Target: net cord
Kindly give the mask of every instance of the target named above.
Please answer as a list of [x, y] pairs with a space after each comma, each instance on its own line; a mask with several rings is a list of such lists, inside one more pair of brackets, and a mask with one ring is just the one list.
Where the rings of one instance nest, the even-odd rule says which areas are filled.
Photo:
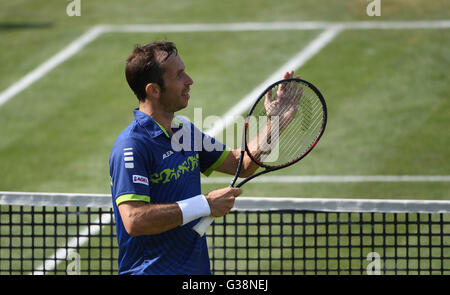
[[[450, 200], [406, 200], [384, 199], [346, 199], [312, 198], [295, 198], [261, 197], [238, 197], [232, 210], [243, 211], [278, 210], [314, 211], [323, 212], [377, 212], [406, 213], [450, 213]], [[111, 195], [105, 194], [86, 194], [52, 193], [12, 192], [0, 191], [0, 205], [40, 206], [69, 207], [73, 206], [97, 208], [112, 208], [112, 200]]]

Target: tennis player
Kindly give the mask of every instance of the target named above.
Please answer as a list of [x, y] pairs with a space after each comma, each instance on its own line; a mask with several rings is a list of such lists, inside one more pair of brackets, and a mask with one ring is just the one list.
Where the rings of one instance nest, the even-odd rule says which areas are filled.
[[[190, 96], [190, 87], [194, 82], [185, 70], [185, 66], [174, 44], [170, 42], [153, 42], [144, 46], [137, 46], [127, 60], [125, 69], [127, 82], [139, 100], [139, 108], [134, 110], [134, 120], [118, 137], [112, 149], [110, 160], [111, 187], [119, 250], [119, 274], [211, 274], [206, 237], [201, 237], [191, 228], [204, 216], [220, 217], [228, 213], [234, 205], [235, 198], [241, 194], [240, 188], [222, 188], [203, 195], [201, 191], [200, 173], [209, 176], [214, 170], [234, 175], [240, 155], [240, 150], [229, 150], [221, 143], [201, 132], [189, 121], [175, 116], [175, 112], [187, 107]], [[258, 166], [245, 156], [240, 176], [246, 177], [254, 173]], [[180, 130], [184, 131], [183, 142], [190, 141], [189, 149], [184, 143], [181, 151], [173, 145], [173, 136]], [[195, 148], [195, 137], [200, 133], [203, 142], [210, 142], [216, 149]], [[292, 72], [286, 73], [284, 77], [293, 76]], [[186, 129], [190, 136], [186, 136]]]

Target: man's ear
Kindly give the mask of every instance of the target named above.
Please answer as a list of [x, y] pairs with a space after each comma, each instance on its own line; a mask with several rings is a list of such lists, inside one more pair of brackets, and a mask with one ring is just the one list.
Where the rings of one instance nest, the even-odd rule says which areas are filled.
[[161, 93], [161, 89], [159, 85], [155, 83], [150, 83], [146, 85], [145, 89], [147, 96], [148, 97], [159, 98]]

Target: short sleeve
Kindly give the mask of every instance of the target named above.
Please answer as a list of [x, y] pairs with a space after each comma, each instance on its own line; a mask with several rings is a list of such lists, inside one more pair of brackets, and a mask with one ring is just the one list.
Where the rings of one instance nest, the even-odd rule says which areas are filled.
[[115, 144], [112, 150], [110, 158], [110, 171], [113, 200], [114, 200], [118, 206], [121, 203], [127, 201], [139, 201], [150, 202], [149, 175], [151, 163], [149, 156], [136, 139], [131, 138], [129, 139], [125, 139]]

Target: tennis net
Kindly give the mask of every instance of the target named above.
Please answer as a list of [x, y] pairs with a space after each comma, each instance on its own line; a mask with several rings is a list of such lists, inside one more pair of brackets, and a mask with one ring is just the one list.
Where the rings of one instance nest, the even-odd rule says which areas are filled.
[[[339, 199], [253, 198], [238, 198], [231, 213], [216, 220], [207, 235], [212, 270], [214, 274], [450, 274], [450, 201], [427, 201]], [[117, 249], [111, 197], [106, 195], [53, 194], [0, 192], [0, 274], [117, 274]]]

